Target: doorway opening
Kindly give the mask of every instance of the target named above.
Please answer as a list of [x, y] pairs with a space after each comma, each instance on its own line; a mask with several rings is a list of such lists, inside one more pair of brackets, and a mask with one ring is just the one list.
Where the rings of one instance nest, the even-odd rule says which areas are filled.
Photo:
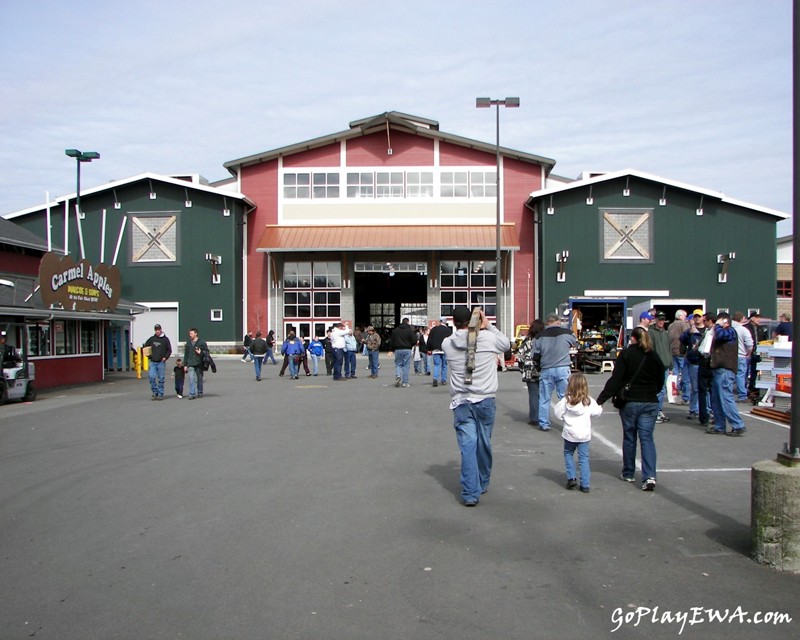
[[427, 324], [428, 315], [427, 306], [427, 277], [424, 273], [414, 272], [372, 273], [362, 273], [356, 272], [354, 282], [355, 325], [365, 327], [371, 324], [382, 337], [388, 337], [394, 327], [398, 326], [404, 317], [408, 317], [413, 326], [423, 326]]

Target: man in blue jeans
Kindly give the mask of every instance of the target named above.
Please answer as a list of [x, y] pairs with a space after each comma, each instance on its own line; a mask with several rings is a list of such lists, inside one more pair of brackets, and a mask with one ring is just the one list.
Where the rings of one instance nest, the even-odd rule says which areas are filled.
[[170, 339], [164, 334], [160, 324], [155, 324], [154, 329], [154, 334], [144, 343], [143, 348], [149, 347], [151, 349], [149, 367], [149, 378], [152, 394], [152, 400], [163, 400], [164, 394], [165, 370], [166, 362], [172, 353]]
[[410, 324], [409, 318], [403, 318], [400, 326], [395, 328], [391, 337], [395, 361], [395, 387], [409, 387], [409, 378], [411, 358], [411, 349], [417, 343], [417, 338]]
[[539, 429], [547, 432], [550, 428], [550, 409], [552, 393], [555, 389], [559, 400], [565, 395], [569, 377], [571, 361], [570, 350], [577, 347], [577, 340], [570, 330], [561, 327], [557, 316], [551, 315], [546, 318], [546, 327], [537, 337], [534, 341], [533, 352], [533, 360], [541, 371], [539, 385]]
[[492, 466], [491, 436], [495, 420], [496, 408], [495, 398], [498, 385], [497, 372], [497, 356], [510, 348], [510, 340], [490, 323], [484, 312], [480, 311], [480, 329], [478, 333], [475, 354], [475, 367], [470, 385], [465, 382], [467, 351], [468, 326], [472, 313], [466, 306], [458, 306], [452, 311], [456, 332], [443, 340], [442, 347], [450, 367], [449, 378], [454, 425], [461, 454], [461, 497], [465, 506], [472, 507], [477, 505], [481, 496], [488, 490]]

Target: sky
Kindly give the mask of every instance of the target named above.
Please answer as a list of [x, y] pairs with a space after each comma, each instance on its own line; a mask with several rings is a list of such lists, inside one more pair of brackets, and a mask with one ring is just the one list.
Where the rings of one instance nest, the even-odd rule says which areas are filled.
[[[791, 214], [792, 210], [792, 0], [525, 0], [461, 1], [241, 0], [229, 4], [204, 0], [71, 0], [0, 1], [0, 215], [39, 205], [46, 200], [75, 192], [75, 161], [63, 155], [66, 148], [100, 152], [101, 159], [81, 166], [82, 189], [150, 171], [165, 174], [200, 174], [212, 181], [230, 177], [222, 163], [348, 129], [351, 121], [394, 110], [439, 121], [441, 131], [491, 143], [495, 141], [495, 110], [475, 109], [475, 97], [520, 97], [520, 109], [501, 109], [501, 145], [556, 160], [554, 174], [575, 179], [583, 171], [635, 169], [723, 193], [730, 197]], [[792, 233], [791, 220], [778, 224], [778, 236]]]

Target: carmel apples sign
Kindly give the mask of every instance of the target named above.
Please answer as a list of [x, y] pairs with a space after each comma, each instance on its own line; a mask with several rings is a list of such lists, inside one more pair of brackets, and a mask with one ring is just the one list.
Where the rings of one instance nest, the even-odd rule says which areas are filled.
[[118, 267], [102, 264], [95, 266], [85, 259], [77, 263], [69, 256], [63, 256], [52, 252], [44, 255], [41, 261], [39, 273], [40, 290], [43, 302], [49, 306], [60, 303], [65, 310], [86, 311], [94, 310], [99, 311], [114, 310], [119, 300], [121, 288], [121, 279]]

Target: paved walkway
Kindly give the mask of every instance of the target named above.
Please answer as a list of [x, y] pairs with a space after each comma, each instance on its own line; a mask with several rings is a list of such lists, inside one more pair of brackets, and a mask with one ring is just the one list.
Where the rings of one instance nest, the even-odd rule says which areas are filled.
[[[594, 427], [591, 494], [566, 490], [559, 431], [543, 433], [526, 425], [527, 396], [516, 372], [501, 373], [492, 485], [476, 509], [463, 508], [458, 499], [458, 456], [446, 388], [431, 388], [430, 377], [412, 377], [410, 389], [394, 388], [392, 366], [384, 356], [381, 378], [370, 380], [359, 357], [359, 379], [334, 384], [329, 377], [277, 378], [277, 367], [266, 365], [263, 382], [235, 358], [218, 358], [219, 373], [208, 374], [204, 399], [151, 402], [148, 381], [115, 373], [103, 384], [42, 393], [35, 403], [0, 406], [0, 638], [135, 639], [376, 639], [695, 638], [797, 638], [800, 621], [800, 578], [761, 567], [749, 559], [750, 464], [774, 456], [789, 436], [786, 427], [747, 416], [745, 438], [709, 437], [677, 407], [666, 409], [673, 421], [656, 427], [660, 484], [652, 495], [619, 480], [621, 435], [618, 416], [610, 406]], [[788, 613], [792, 623], [756, 623], [756, 614]], [[608, 374], [589, 377], [596, 396]]]

